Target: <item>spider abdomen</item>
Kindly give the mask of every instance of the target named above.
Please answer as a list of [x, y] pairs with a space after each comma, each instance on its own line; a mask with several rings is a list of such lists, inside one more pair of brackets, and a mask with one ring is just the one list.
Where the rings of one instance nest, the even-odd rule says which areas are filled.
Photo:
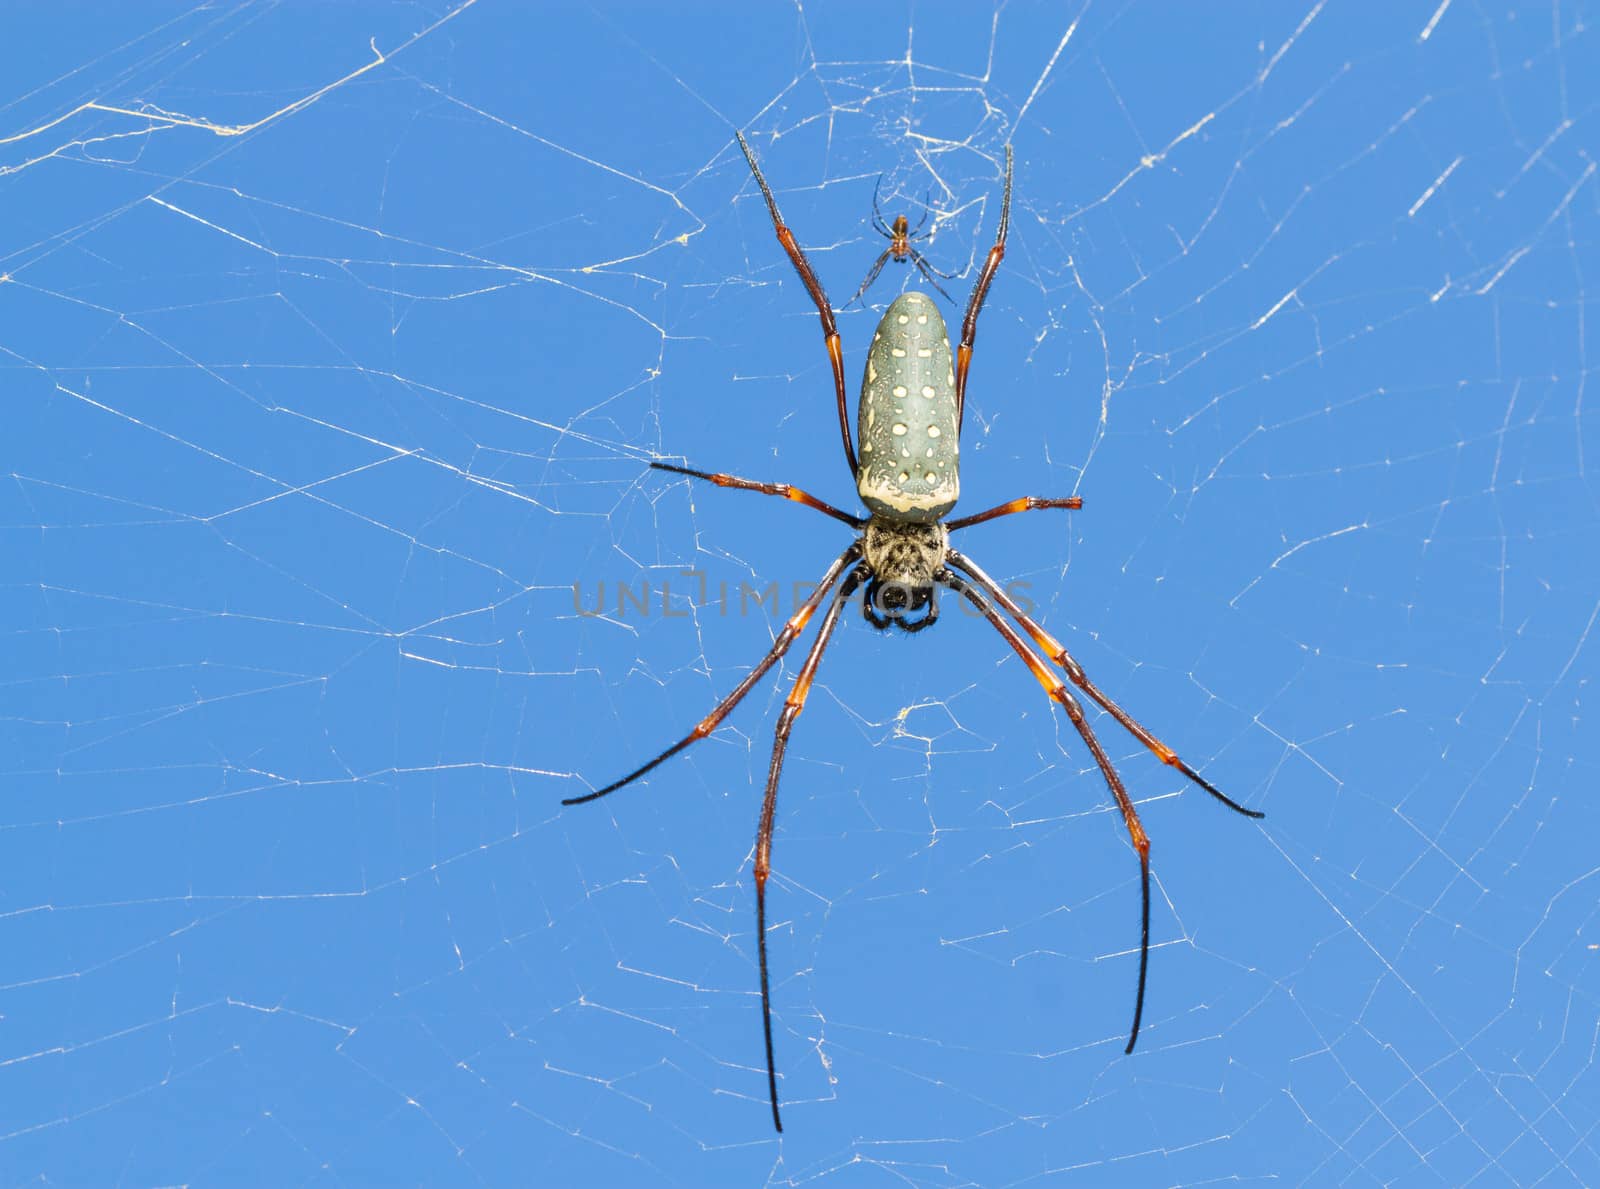
[[896, 299], [882, 316], [870, 348], [858, 407], [858, 493], [872, 513], [900, 522], [934, 522], [944, 516], [956, 504], [959, 493], [959, 450], [956, 393], [951, 350], [945, 323], [933, 299], [919, 292], [909, 292]]

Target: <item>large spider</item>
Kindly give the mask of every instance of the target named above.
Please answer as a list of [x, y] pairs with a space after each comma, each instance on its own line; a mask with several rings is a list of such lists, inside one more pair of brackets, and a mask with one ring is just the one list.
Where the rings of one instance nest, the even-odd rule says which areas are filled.
[[785, 222], [743, 134], [736, 137], [768, 206], [776, 234], [818, 310], [831, 363], [844, 453], [870, 516], [851, 515], [789, 484], [767, 483], [662, 463], [651, 463], [657, 469], [796, 501], [848, 525], [859, 534], [827, 570], [813, 593], [789, 618], [764, 658], [690, 733], [635, 770], [599, 790], [561, 802], [570, 805], [593, 801], [626, 786], [713, 731], [788, 649], [826, 598], [829, 606], [779, 716], [754, 851], [761, 995], [770, 1105], [775, 1129], [782, 1132], [773, 1049], [766, 936], [766, 900], [777, 789], [789, 737], [845, 603], [858, 588], [863, 588], [863, 614], [872, 627], [916, 632], [933, 625], [939, 614], [934, 588], [944, 586], [966, 598], [1014, 649], [1051, 698], [1061, 704], [1096, 762], [1120, 810], [1139, 860], [1142, 896], [1140, 955], [1136, 1003], [1127, 1051], [1132, 1052], [1139, 1033], [1148, 967], [1150, 903], [1149, 842], [1131, 799], [1074, 695], [996, 606], [1005, 612], [1068, 679], [1158, 757], [1240, 815], [1262, 818], [1221, 793], [1092, 683], [1071, 655], [974, 562], [949, 544], [949, 533], [1009, 514], [1037, 509], [1082, 507], [1079, 497], [1021, 497], [955, 521], [942, 521], [957, 501], [959, 442], [965, 391], [979, 313], [1005, 252], [1012, 181], [1012, 149], [1007, 144], [1004, 192], [997, 236], [967, 304], [959, 347], [952, 360], [946, 327], [931, 297], [910, 291], [889, 305], [872, 339], [858, 409], [859, 462], [849, 429], [841, 345], [833, 311], [803, 251]]

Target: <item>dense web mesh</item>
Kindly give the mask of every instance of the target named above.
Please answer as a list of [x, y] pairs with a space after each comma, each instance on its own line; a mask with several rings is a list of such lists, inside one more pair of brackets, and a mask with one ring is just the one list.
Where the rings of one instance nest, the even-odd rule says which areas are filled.
[[[1592, 6], [1097, 5], [529, 7], [482, 2], [440, 6], [126, 5], [95, 15], [12, 9], [0, 132], [3, 590], [0, 1165], [15, 1183], [1088, 1184], [1598, 1184], [1596, 730], [1586, 716], [1600, 606], [1593, 399], [1599, 67]], [[561, 810], [681, 737], [756, 662], [848, 533], [802, 507], [650, 471], [652, 457], [799, 486], [854, 510], [817, 321], [732, 140], [743, 128], [833, 299], [847, 299], [885, 244], [868, 222], [876, 183], [886, 216], [928, 217], [919, 246], [962, 305], [994, 233], [1005, 143], [1017, 157], [1010, 250], [980, 324], [963, 437], [963, 513], [1019, 495], [1082, 495], [1082, 512], [1035, 512], [965, 531], [960, 545], [1022, 598], [1110, 695], [1264, 822], [1229, 814], [1101, 715], [1094, 719], [1153, 837], [1154, 936], [1144, 1036], [1124, 1057], [1138, 951], [1138, 865], [1089, 753], [999, 637], [960, 609], [915, 639], [843, 621], [794, 736], [779, 803], [768, 931], [785, 1136], [770, 1132], [757, 995], [751, 849], [775, 716], [803, 655], [797, 648], [715, 735], [604, 802]], [[895, 262], [840, 320], [853, 391], [878, 311], [920, 278]]]

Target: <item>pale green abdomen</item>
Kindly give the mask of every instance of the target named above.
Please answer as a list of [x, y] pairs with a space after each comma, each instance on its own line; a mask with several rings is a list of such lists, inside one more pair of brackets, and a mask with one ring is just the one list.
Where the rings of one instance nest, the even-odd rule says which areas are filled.
[[885, 312], [871, 343], [858, 409], [859, 495], [873, 513], [898, 521], [931, 522], [943, 517], [956, 504], [959, 492], [959, 448], [953, 361], [945, 322], [931, 297], [912, 291], [896, 299]]

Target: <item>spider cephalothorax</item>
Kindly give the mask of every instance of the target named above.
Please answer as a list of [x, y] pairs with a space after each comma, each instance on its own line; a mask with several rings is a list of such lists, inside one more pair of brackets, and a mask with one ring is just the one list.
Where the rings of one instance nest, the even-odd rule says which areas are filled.
[[[1052, 699], [1063, 707], [1098, 766], [1117, 804], [1141, 864], [1142, 930], [1135, 1013], [1126, 1052], [1131, 1052], [1139, 1034], [1148, 965], [1150, 912], [1149, 843], [1133, 803], [1076, 698], [1054, 668], [1158, 757], [1231, 808], [1250, 817], [1264, 816], [1227, 798], [1097, 688], [1070, 654], [979, 566], [949, 544], [950, 533], [999, 517], [1035, 509], [1082, 507], [1079, 497], [1022, 497], [956, 520], [944, 521], [959, 496], [959, 433], [979, 311], [1005, 252], [1011, 192], [1012, 151], [1006, 146], [1005, 184], [997, 235], [967, 304], [959, 347], [953, 356], [944, 322], [932, 298], [914, 291], [900, 296], [883, 314], [869, 350], [858, 410], [859, 462], [849, 426], [842, 354], [834, 313], [803, 251], [781, 219], [775, 200], [742, 134], [737, 138], [764, 197], [777, 235], [818, 310], [831, 363], [843, 448], [868, 518], [843, 511], [796, 487], [654, 461], [653, 468], [798, 501], [852, 527], [859, 534], [831, 565], [806, 601], [791, 614], [765, 657], [688, 735], [618, 781], [562, 803], [589, 802], [623, 787], [714, 730], [765, 673], [778, 662], [826, 600], [821, 624], [780, 713], [761, 812], [754, 861], [760, 982], [769, 1094], [774, 1125], [781, 1132], [770, 1002], [766, 934], [766, 898], [777, 791], [790, 731], [809, 694], [822, 655], [847, 599], [863, 586], [863, 613], [873, 627], [920, 631], [938, 620], [937, 591], [941, 586], [964, 598], [1007, 641]], [[884, 262], [881, 256], [862, 292]]]
[[948, 529], [940, 522], [900, 522], [876, 514], [868, 519], [861, 540], [863, 564], [868, 572], [863, 597], [863, 613], [868, 622], [880, 630], [893, 626], [912, 633], [937, 621], [936, 582], [943, 574], [949, 538]]

